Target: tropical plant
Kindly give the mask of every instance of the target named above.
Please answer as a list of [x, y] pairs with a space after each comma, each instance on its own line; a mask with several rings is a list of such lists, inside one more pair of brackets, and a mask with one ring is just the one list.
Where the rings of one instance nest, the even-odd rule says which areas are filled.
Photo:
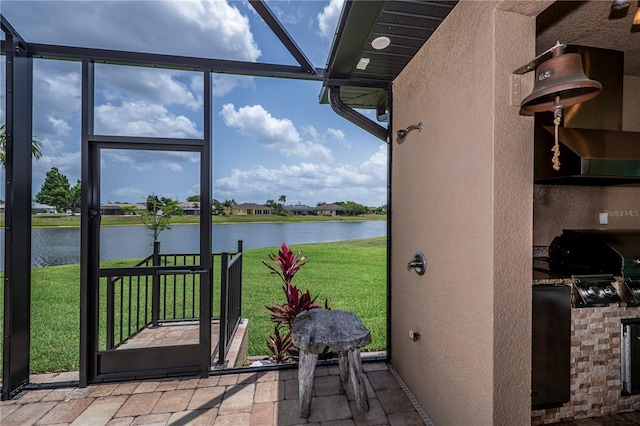
[[[273, 360], [277, 363], [284, 362], [295, 353], [293, 343], [289, 344], [291, 335], [291, 327], [294, 319], [301, 312], [319, 307], [316, 301], [317, 296], [312, 298], [309, 291], [303, 292], [296, 286], [291, 283], [295, 275], [309, 260], [299, 252], [295, 253], [283, 242], [277, 254], [270, 253], [269, 257], [272, 263], [262, 260], [263, 264], [274, 274], [279, 276], [283, 283], [282, 288], [285, 294], [286, 301], [265, 307], [271, 312], [271, 319], [275, 324], [274, 335], [270, 336], [267, 345], [273, 354]], [[287, 334], [282, 335], [281, 327], [287, 327]], [[324, 305], [329, 310], [326, 299]], [[287, 355], [285, 358], [283, 352]]]
[[[6, 162], [6, 125], [3, 123], [0, 127], [0, 165], [5, 168]], [[35, 139], [32, 139], [32, 156], [36, 159], [40, 159], [42, 156], [42, 143]]]
[[136, 206], [123, 206], [122, 209], [124, 212], [136, 215], [144, 226], [153, 232], [150, 234], [153, 238], [154, 242], [158, 241], [158, 236], [163, 230], [170, 229], [169, 224], [173, 216], [180, 216], [185, 214], [183, 209], [179, 206], [179, 202], [165, 197], [159, 197], [154, 194], [147, 196], [146, 205], [146, 210], [136, 210]]
[[273, 354], [272, 358], [276, 364], [284, 363], [290, 360], [294, 350], [294, 346], [291, 337], [291, 333], [289, 330], [285, 336], [281, 336], [281, 324], [276, 324], [274, 327], [274, 334], [268, 337], [267, 346]]
[[222, 206], [224, 207], [225, 213], [232, 213], [232, 207], [237, 204], [234, 198], [230, 200], [224, 200], [226, 201], [222, 202]]

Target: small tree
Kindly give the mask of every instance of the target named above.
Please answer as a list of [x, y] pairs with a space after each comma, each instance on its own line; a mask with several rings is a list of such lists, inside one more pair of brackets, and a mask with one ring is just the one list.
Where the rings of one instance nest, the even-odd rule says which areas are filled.
[[224, 206], [225, 213], [231, 213], [233, 205], [235, 205], [237, 204], [234, 198], [230, 200], [225, 200], [222, 204], [223, 208]]
[[80, 207], [81, 199], [81, 184], [79, 179], [75, 186], [71, 187], [68, 178], [55, 167], [54, 167], [47, 173], [40, 191], [36, 194], [35, 198], [36, 202], [53, 206], [60, 212], [71, 210], [72, 214], [75, 214], [75, 210]]
[[225, 213], [225, 209], [222, 203], [219, 201], [215, 199], [213, 199], [212, 202], [212, 206], [213, 214], [220, 215]]
[[169, 224], [173, 216], [179, 216], [184, 215], [183, 209], [179, 207], [178, 202], [169, 198], [162, 197], [152, 194], [147, 197], [146, 204], [146, 210], [137, 211], [134, 206], [123, 206], [122, 211], [129, 213], [134, 214], [138, 217], [142, 224], [152, 231], [151, 235], [155, 243], [158, 241], [158, 237], [161, 232], [166, 229], [170, 229]]

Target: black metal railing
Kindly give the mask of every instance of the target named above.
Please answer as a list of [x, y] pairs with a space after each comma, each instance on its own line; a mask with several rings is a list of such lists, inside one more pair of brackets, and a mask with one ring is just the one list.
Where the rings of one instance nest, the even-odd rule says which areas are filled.
[[236, 329], [241, 319], [242, 271], [242, 241], [238, 241], [238, 253], [232, 254], [224, 251], [221, 255], [221, 274], [220, 307], [220, 331], [218, 347], [218, 359], [217, 364], [222, 366], [225, 362], [225, 358]]
[[[212, 315], [212, 320], [219, 319], [220, 333], [218, 345], [216, 352], [223, 364], [241, 314], [242, 268], [242, 241], [238, 241], [238, 252], [212, 253], [212, 266], [220, 265], [218, 283], [215, 283], [215, 268], [207, 275], [193, 267], [200, 264], [199, 254], [159, 254], [159, 245], [154, 245], [154, 253], [136, 264], [133, 268], [124, 268], [102, 269], [100, 275], [106, 282], [106, 289], [101, 303], [103, 315], [100, 320], [104, 325], [99, 329], [105, 335], [103, 349], [116, 349], [149, 326], [172, 321], [193, 321], [198, 320], [200, 306], [200, 287], [202, 278], [209, 276], [212, 299], [212, 311], [219, 312], [219, 316]], [[215, 297], [214, 287], [220, 288], [219, 299]], [[168, 267], [168, 269], [154, 269], [144, 270], [148, 267]]]

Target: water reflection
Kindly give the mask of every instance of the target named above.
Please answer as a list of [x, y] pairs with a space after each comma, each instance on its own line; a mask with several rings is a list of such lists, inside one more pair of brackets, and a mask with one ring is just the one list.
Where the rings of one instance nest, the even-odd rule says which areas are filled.
[[[386, 221], [346, 222], [334, 222], [230, 224], [213, 225], [213, 252], [234, 251], [237, 247], [237, 240], [243, 240], [245, 249], [279, 246], [283, 241], [290, 245], [339, 241], [384, 236], [386, 235]], [[72, 228], [56, 227], [54, 228], [33, 228], [32, 233], [32, 266], [36, 267], [80, 263], [80, 228]], [[100, 255], [101, 261], [145, 257], [152, 252], [152, 238], [144, 226], [115, 226], [101, 228]], [[198, 251], [199, 238], [197, 225], [176, 225], [160, 234], [163, 253], [194, 253]], [[0, 237], [4, 240], [3, 229]]]

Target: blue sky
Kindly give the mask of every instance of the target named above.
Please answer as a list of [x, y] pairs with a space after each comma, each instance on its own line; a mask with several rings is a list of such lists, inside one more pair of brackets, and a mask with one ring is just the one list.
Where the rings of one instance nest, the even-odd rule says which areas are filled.
[[[233, 198], [238, 202], [260, 203], [286, 195], [287, 204], [306, 204], [314, 206], [319, 202], [352, 201], [373, 206], [386, 205], [386, 144], [334, 113], [329, 105], [320, 105], [318, 99], [322, 83], [304, 81], [214, 74], [213, 127], [213, 197], [221, 201]], [[293, 65], [298, 65], [247, 1], [219, 0], [161, 1], [48, 1], [2, 0], [1, 12], [28, 42], [68, 45]], [[101, 134], [144, 136], [201, 137], [203, 131], [202, 76], [198, 73], [96, 64], [95, 131]], [[43, 157], [33, 163], [34, 196], [40, 189], [46, 172], [55, 166], [74, 183], [80, 176], [80, 64], [76, 62], [34, 60], [34, 137], [43, 142]], [[111, 150], [102, 152], [101, 202], [139, 202], [153, 193], [181, 200], [198, 193], [199, 157], [189, 153]], [[316, 68], [325, 67], [343, 0], [317, 1], [267, 1], [267, 3]], [[5, 113], [3, 104], [0, 119], [4, 123]]]

